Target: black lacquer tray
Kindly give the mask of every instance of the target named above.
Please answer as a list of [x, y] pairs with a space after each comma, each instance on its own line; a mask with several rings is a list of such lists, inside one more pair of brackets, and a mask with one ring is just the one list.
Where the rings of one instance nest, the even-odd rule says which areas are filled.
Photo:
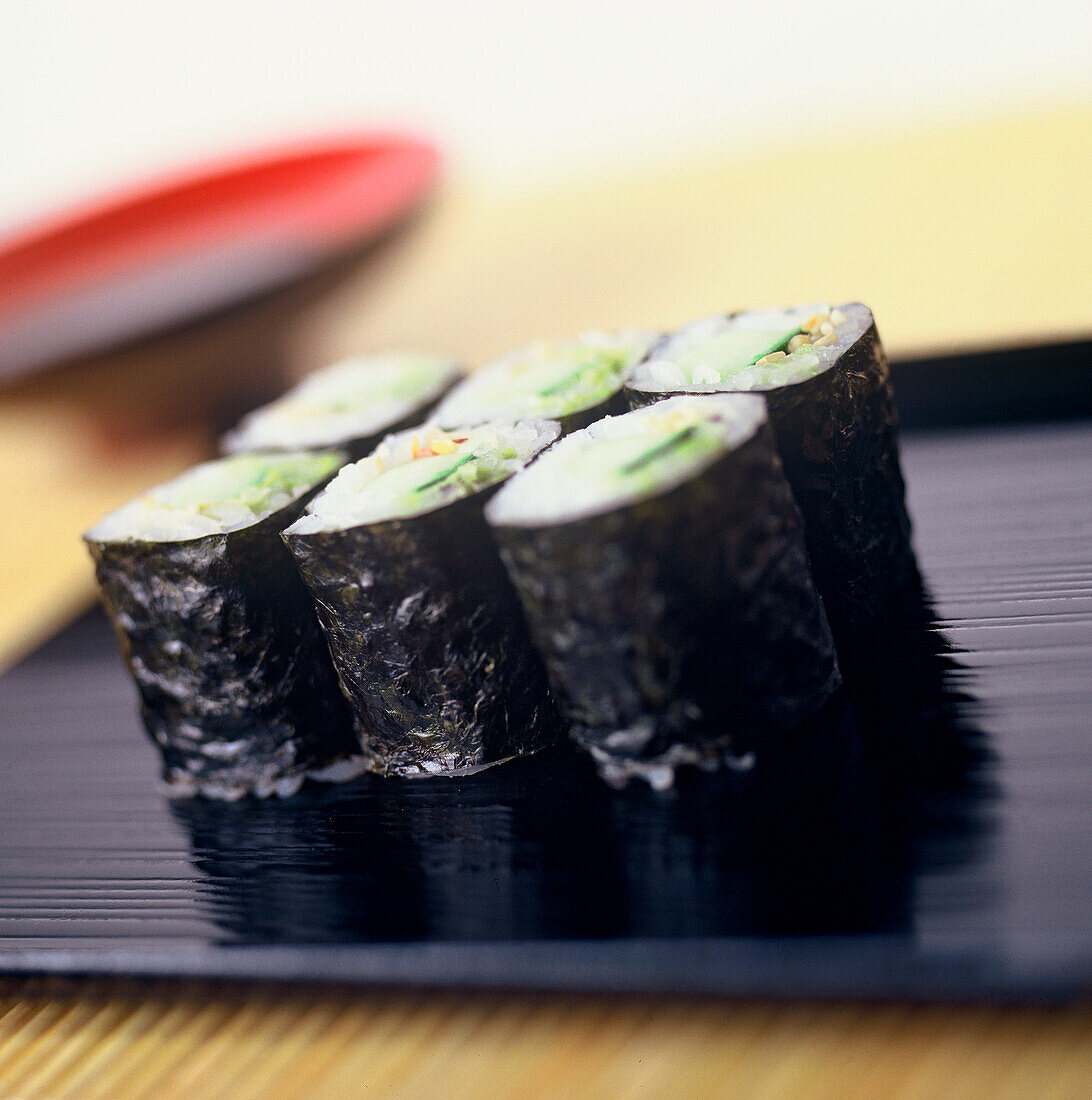
[[362, 780], [338, 787], [310, 786], [292, 800], [225, 804], [165, 800], [155, 785], [157, 762], [138, 725], [133, 694], [103, 615], [90, 613], [0, 680], [0, 973], [94, 973], [328, 980], [439, 986], [1058, 1001], [1092, 991], [1092, 421], [1058, 417], [1088, 414], [1091, 389], [1087, 344], [940, 364], [902, 364], [895, 376], [904, 415], [903, 457], [928, 597], [879, 623], [846, 660], [853, 689], [815, 723], [743, 773], [684, 775], [674, 792], [610, 791], [576, 753], [564, 749], [458, 780]]

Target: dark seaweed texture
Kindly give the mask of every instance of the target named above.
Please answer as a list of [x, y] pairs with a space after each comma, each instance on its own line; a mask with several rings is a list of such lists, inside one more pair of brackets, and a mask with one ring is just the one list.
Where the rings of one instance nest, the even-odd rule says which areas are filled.
[[[898, 454], [897, 414], [886, 360], [874, 322], [825, 372], [801, 382], [765, 392], [784, 470], [805, 520], [805, 535], [815, 584], [821, 593], [836, 641], [852, 644], [862, 625], [875, 619], [899, 594], [920, 580], [910, 540], [910, 522], [905, 505], [905, 487]], [[628, 389], [630, 404], [636, 408], [676, 394]]]
[[764, 423], [752, 438], [693, 479], [660, 496], [598, 515], [546, 527], [499, 526], [494, 530], [505, 563], [523, 602], [536, 643], [545, 655], [551, 683], [579, 741], [594, 750], [607, 778], [625, 778], [626, 761], [716, 761], [760, 743], [764, 734], [796, 728], [829, 698], [840, 682], [828, 623], [811, 581], [798, 512], [776, 456], [770, 427]]
[[628, 411], [628, 404], [624, 390], [620, 385], [618, 390], [594, 406], [574, 412], [564, 417], [555, 417], [561, 425], [561, 435], [564, 436], [587, 427], [591, 424], [607, 416], [620, 415]]
[[842, 638], [873, 618], [900, 593], [920, 580], [910, 540], [911, 524], [905, 505], [905, 486], [898, 455], [897, 432], [898, 419], [885, 356], [874, 324], [838, 358], [830, 370], [795, 386], [784, 387], [766, 394], [784, 468], [805, 519], [805, 530], [814, 578], [825, 602], [836, 637]]
[[165, 778], [184, 792], [195, 783], [211, 793], [269, 792], [272, 785], [356, 752], [356, 743], [312, 603], [278, 532], [302, 511], [303, 499], [246, 529], [179, 542], [88, 542], [105, 602], [128, 666], [138, 686], [141, 712], [146, 728], [163, 754]]
[[[410, 429], [425, 422], [429, 415], [452, 388], [462, 380], [456, 376], [434, 395], [423, 401], [402, 419], [366, 436], [355, 437], [345, 440], [337, 440], [315, 447], [303, 448], [293, 445], [275, 448], [257, 448], [261, 451], [285, 451], [338, 449], [346, 454], [346, 463], [357, 461], [371, 454], [382, 441], [389, 435]], [[240, 453], [251, 448], [240, 448], [233, 443], [233, 432], [228, 432], [220, 441], [220, 454]]]
[[366, 759], [373, 770], [390, 774], [413, 774], [474, 767], [532, 751], [559, 736], [558, 721], [541, 662], [530, 641], [520, 608], [481, 514], [488, 490], [419, 516], [362, 525], [347, 530], [284, 536], [315, 599], [343, 689], [352, 707]]

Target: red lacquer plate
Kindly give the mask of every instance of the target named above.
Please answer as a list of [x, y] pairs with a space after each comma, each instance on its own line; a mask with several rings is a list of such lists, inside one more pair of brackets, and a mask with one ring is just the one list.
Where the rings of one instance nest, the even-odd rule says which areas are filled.
[[49, 363], [99, 350], [185, 322], [302, 278], [349, 248], [362, 245], [396, 223], [419, 203], [436, 179], [440, 156], [431, 144], [401, 135], [369, 134], [295, 144], [202, 165], [134, 185], [22, 229], [0, 243], [0, 378], [7, 378]]

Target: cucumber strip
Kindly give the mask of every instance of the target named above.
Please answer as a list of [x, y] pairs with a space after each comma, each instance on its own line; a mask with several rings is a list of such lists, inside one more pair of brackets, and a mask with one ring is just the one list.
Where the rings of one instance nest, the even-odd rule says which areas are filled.
[[679, 430], [625, 465], [620, 472], [623, 476], [629, 476], [639, 471], [676, 448], [693, 437], [697, 431], [697, 424], [692, 424], [687, 427]]
[[420, 493], [432, 488], [440, 484], [453, 474], [458, 468], [479, 457], [472, 453], [460, 459], [451, 466], [425, 483], [417, 487], [414, 491]]
[[539, 392], [539, 396], [544, 397], [550, 397], [562, 392], [576, 382], [580, 380], [588, 365], [583, 365]]

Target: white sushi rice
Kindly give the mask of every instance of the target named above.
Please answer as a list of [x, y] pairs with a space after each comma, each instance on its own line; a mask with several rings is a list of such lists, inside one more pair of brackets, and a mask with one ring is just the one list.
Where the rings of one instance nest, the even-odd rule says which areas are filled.
[[[533, 417], [561, 417], [594, 406], [619, 391], [630, 368], [643, 357], [659, 335], [653, 332], [627, 330], [614, 333], [588, 332], [576, 338], [532, 343], [482, 366], [448, 394], [436, 410], [434, 421], [446, 426]], [[545, 393], [578, 371], [579, 376], [555, 392]]]
[[87, 539], [101, 543], [136, 541], [174, 542], [227, 533], [253, 525], [299, 498], [335, 470], [345, 457], [337, 453], [287, 452], [275, 454], [236, 455], [200, 464], [174, 480], [154, 488], [105, 517], [86, 534]]
[[349, 756], [320, 767], [284, 777], [272, 769], [268, 777], [252, 781], [246, 785], [234, 784], [223, 780], [196, 776], [176, 770], [170, 773], [161, 783], [161, 789], [166, 797], [174, 799], [199, 796], [219, 801], [235, 802], [249, 796], [261, 799], [273, 797], [288, 798], [298, 792], [305, 780], [333, 784], [351, 781], [369, 772], [368, 762], [362, 756]]
[[831, 307], [823, 303], [812, 303], [783, 310], [755, 310], [729, 317], [721, 315], [696, 321], [677, 331], [655, 351], [654, 355], [636, 366], [631, 372], [629, 383], [635, 389], [653, 392], [690, 392], [699, 393], [763, 391], [799, 382], [822, 373], [856, 340], [866, 331], [872, 321], [871, 311], [857, 302], [838, 307], [847, 319], [835, 327], [836, 343], [823, 347], [807, 345], [773, 363], [757, 364], [723, 373], [710, 364], [699, 364], [687, 372], [677, 362], [685, 355], [692, 358], [719, 335], [728, 331], [757, 331], [798, 326], [813, 315], [831, 312]]
[[[431, 423], [388, 437], [373, 454], [344, 468], [310, 504], [304, 514], [285, 533], [291, 535], [347, 529], [358, 525], [423, 514], [499, 482], [521, 468], [558, 437], [561, 427], [552, 420], [527, 420], [506, 424], [492, 424], [448, 430]], [[467, 479], [454, 477], [444, 483], [444, 493], [424, 493], [417, 497], [406, 491], [406, 478], [393, 473], [413, 462], [422, 449], [431, 450], [439, 440], [444, 448], [443, 455], [451, 464], [464, 456], [474, 456]]]
[[[488, 521], [497, 526], [536, 526], [566, 522], [605, 512], [671, 490], [750, 438], [766, 419], [766, 401], [758, 395], [729, 394], [704, 397], [677, 396], [621, 416], [608, 417], [564, 438], [504, 486], [485, 509]], [[702, 445], [685, 451], [656, 469], [654, 480], [623, 476], [618, 467], [619, 442], [639, 439], [650, 448], [692, 424], [705, 429]]]
[[224, 440], [224, 449], [229, 452], [289, 449], [330, 446], [377, 434], [405, 420], [421, 407], [430, 403], [463, 375], [457, 364], [450, 359], [413, 352], [392, 352], [384, 354], [346, 359], [307, 376], [284, 396], [246, 416]]

